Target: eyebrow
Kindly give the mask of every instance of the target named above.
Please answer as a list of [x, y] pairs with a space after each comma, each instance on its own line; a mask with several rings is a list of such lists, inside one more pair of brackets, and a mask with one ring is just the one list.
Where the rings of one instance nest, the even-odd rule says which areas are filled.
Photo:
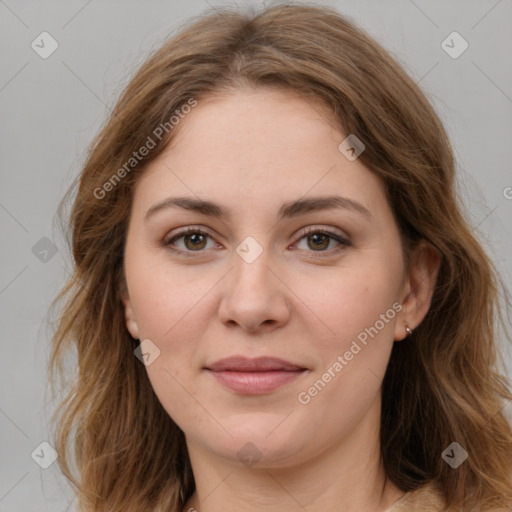
[[[344, 209], [358, 213], [369, 219], [373, 219], [370, 211], [360, 203], [348, 198], [340, 196], [321, 196], [317, 197], [302, 198], [282, 205], [278, 212], [278, 216], [279, 220], [296, 217], [303, 214], [330, 209]], [[229, 220], [233, 217], [233, 213], [225, 207], [219, 204], [210, 201], [188, 197], [169, 197], [149, 208], [145, 215], [145, 222], [159, 212], [166, 209], [177, 207], [209, 216], [218, 218], [222, 220]]]

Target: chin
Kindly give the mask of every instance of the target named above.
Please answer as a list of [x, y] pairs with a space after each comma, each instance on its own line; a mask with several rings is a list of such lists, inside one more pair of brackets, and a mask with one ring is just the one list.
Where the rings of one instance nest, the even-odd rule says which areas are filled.
[[276, 428], [280, 421], [275, 421], [265, 421], [253, 422], [249, 420], [238, 425], [225, 426], [232, 436], [225, 433], [221, 439], [217, 438], [212, 445], [211, 435], [204, 439], [204, 444], [209, 445], [210, 450], [219, 456], [234, 462], [250, 467], [261, 468], [274, 468], [285, 467], [303, 462], [306, 447], [311, 445], [311, 436], [306, 435], [304, 431], [293, 431], [288, 428]]

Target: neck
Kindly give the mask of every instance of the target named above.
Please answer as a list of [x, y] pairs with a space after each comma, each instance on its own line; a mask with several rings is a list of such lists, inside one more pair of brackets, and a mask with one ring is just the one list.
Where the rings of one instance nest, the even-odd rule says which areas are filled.
[[380, 408], [371, 407], [364, 419], [344, 439], [328, 446], [326, 450], [316, 456], [287, 467], [274, 467], [268, 463], [263, 467], [255, 466], [248, 468], [222, 458], [187, 438], [187, 442], [196, 484], [196, 491], [183, 508], [183, 512], [223, 512], [227, 510], [236, 510], [240, 512], [255, 512], [263, 509], [268, 512], [280, 512], [284, 509], [291, 512], [331, 512], [359, 512], [363, 510], [370, 512], [383, 512], [402, 496], [403, 492], [388, 481], [381, 463], [379, 434], [375, 414], [380, 415]]

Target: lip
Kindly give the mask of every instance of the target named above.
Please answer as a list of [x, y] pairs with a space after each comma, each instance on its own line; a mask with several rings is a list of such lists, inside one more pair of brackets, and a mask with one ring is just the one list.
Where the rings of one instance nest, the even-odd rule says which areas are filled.
[[222, 359], [204, 368], [220, 383], [231, 390], [239, 393], [252, 395], [269, 393], [304, 374], [308, 369], [290, 362], [283, 359], [270, 357], [249, 358], [237, 356], [223, 359]]
[[249, 358], [241, 356], [235, 356], [218, 360], [205, 368], [215, 372], [222, 371], [251, 372], [260, 372], [275, 371], [279, 370], [288, 371], [305, 370], [306, 368], [295, 364], [283, 359], [272, 357], [267, 357]]

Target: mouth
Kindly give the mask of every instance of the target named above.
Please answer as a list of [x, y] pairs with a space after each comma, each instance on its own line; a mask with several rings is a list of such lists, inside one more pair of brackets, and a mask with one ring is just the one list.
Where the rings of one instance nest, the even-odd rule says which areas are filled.
[[204, 368], [209, 373], [221, 384], [231, 390], [241, 394], [255, 395], [260, 394], [269, 393], [305, 374], [310, 372], [307, 368], [301, 366], [279, 358], [262, 357], [253, 359], [242, 357], [232, 357], [220, 360]]

